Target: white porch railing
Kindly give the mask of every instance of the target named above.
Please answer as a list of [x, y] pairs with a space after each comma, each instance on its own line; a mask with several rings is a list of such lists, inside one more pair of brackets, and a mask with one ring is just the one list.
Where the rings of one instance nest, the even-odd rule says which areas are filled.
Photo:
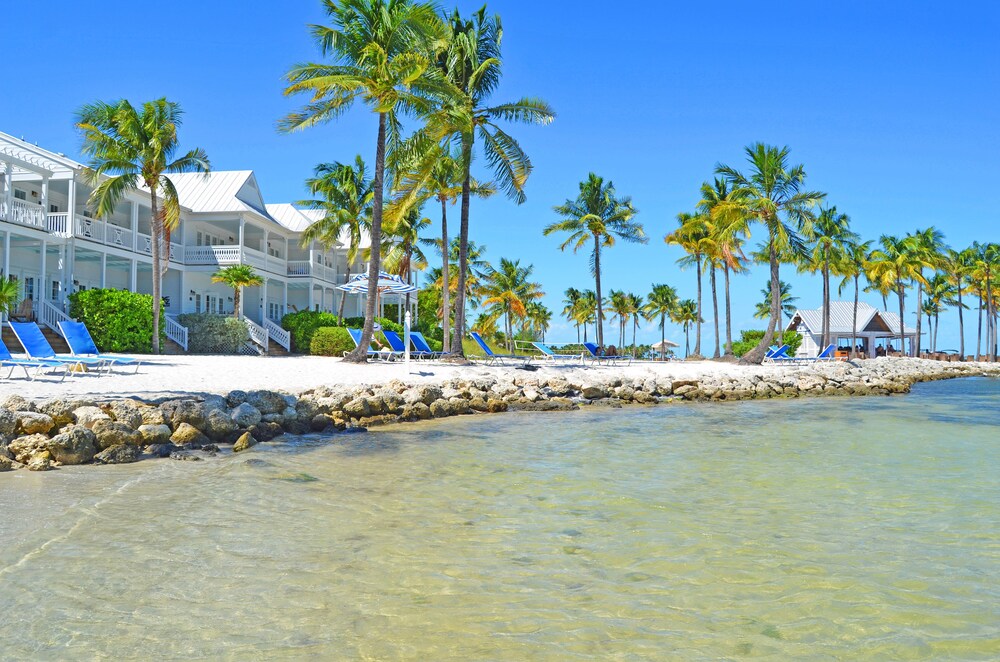
[[[136, 251], [148, 255], [152, 255], [152, 241], [150, 236], [142, 233], [136, 233]], [[170, 242], [170, 261], [184, 263], [185, 253], [185, 246], [174, 242]], [[161, 246], [161, 257], [163, 251]]]
[[51, 233], [62, 237], [66, 237], [70, 236], [69, 225], [69, 214], [65, 212], [60, 213], [50, 213], [47, 217], [47, 230]]
[[58, 333], [62, 333], [57, 325], [59, 321], [76, 321], [63, 311], [47, 301], [42, 301], [37, 312], [38, 321]]
[[290, 351], [291, 340], [289, 332], [270, 319], [265, 319], [264, 328], [270, 339], [273, 340], [287, 351]]
[[18, 199], [12, 199], [9, 204], [6, 198], [0, 200], [0, 219], [10, 222], [37, 228], [42, 230], [46, 230], [46, 216], [43, 206]]
[[240, 260], [240, 250], [238, 246], [188, 246], [184, 248], [184, 260], [186, 264], [195, 265], [221, 265], [238, 264]]
[[257, 324], [250, 319], [244, 318], [244, 321], [248, 329], [251, 341], [258, 346], [263, 349], [263, 353], [267, 352], [269, 345], [269, 340], [268, 331], [263, 327]]
[[321, 264], [313, 263], [307, 260], [298, 260], [287, 262], [287, 276], [312, 276], [326, 281], [333, 284], [340, 284], [346, 281], [346, 277], [338, 272], [334, 269]]
[[188, 329], [180, 324], [176, 319], [168, 315], [163, 316], [165, 335], [171, 340], [180, 346], [186, 351], [188, 350]]

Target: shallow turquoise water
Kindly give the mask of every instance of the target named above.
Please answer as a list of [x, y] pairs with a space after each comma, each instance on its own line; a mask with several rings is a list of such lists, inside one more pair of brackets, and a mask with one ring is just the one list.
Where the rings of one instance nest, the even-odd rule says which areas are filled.
[[369, 660], [1000, 659], [1000, 382], [976, 379], [920, 385], [908, 397], [819, 399], [466, 418], [339, 437], [332, 443], [306, 438], [207, 463], [147, 462], [129, 466], [68, 468], [46, 474], [0, 473], [0, 659], [364, 659]]

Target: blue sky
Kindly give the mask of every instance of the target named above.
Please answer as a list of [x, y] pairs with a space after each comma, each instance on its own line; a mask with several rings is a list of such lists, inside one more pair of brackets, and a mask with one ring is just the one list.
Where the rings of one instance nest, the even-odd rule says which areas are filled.
[[[559, 311], [566, 287], [592, 287], [585, 254], [559, 253], [557, 237], [541, 237], [541, 229], [556, 218], [550, 208], [577, 193], [577, 185], [591, 170], [614, 181], [620, 193], [632, 196], [651, 241], [648, 246], [617, 246], [605, 256], [604, 286], [646, 294], [652, 283], [669, 282], [688, 298], [695, 296], [695, 275], [674, 265], [682, 252], [662, 243], [678, 212], [692, 209], [718, 161], [742, 167], [744, 145], [757, 141], [790, 146], [792, 161], [805, 164], [809, 187], [824, 191], [866, 239], [936, 225], [953, 247], [998, 239], [994, 190], [1000, 178], [1000, 138], [996, 126], [1000, 96], [1000, 8], [991, 3], [654, 3], [625, 0], [615, 3], [493, 1], [488, 8], [503, 17], [505, 76], [497, 101], [532, 95], [547, 99], [559, 114], [552, 126], [513, 128], [536, 166], [521, 207], [501, 198], [472, 204], [471, 235], [494, 261], [503, 256], [533, 264], [550, 308]], [[49, 0], [44, 13], [31, 2], [5, 7], [6, 47], [12, 56], [0, 109], [0, 129], [75, 157], [80, 146], [71, 115], [83, 102], [124, 97], [136, 103], [163, 95], [180, 103], [187, 112], [182, 132], [184, 146], [205, 148], [216, 169], [253, 169], [270, 203], [304, 198], [303, 180], [317, 162], [352, 159], [357, 152], [373, 163], [376, 121], [361, 107], [336, 123], [291, 136], [277, 135], [274, 122], [298, 103], [282, 96], [282, 75], [294, 62], [318, 58], [305, 26], [323, 20], [318, 0], [257, 3], [175, 0], [156, 13], [157, 32], [150, 38], [142, 32], [148, 20], [130, 1], [104, 0], [99, 15], [92, 6], [72, 0]], [[734, 327], [759, 328], [751, 313], [767, 273], [760, 267], [733, 281]], [[798, 276], [783, 268], [802, 307], [819, 307], [821, 286], [817, 277]], [[938, 346], [958, 347], [957, 314], [944, 315]], [[549, 336], [558, 339], [576, 335], [566, 323], [557, 323]], [[659, 339], [658, 329], [641, 329], [639, 341]], [[480, 7], [479, 2], [458, 2], [464, 13]], [[681, 330], [669, 327], [667, 336], [683, 342]]]

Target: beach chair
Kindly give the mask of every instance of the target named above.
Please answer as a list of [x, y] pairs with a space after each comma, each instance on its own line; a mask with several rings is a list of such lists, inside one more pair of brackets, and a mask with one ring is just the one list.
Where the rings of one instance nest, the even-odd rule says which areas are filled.
[[504, 360], [520, 361], [527, 365], [530, 361], [531, 357], [512, 355], [498, 354], [494, 352], [477, 332], [471, 332], [471, 337], [480, 347], [486, 355], [486, 365], [490, 365], [497, 362], [501, 365], [506, 365]]
[[812, 362], [831, 361], [835, 361], [837, 357], [836, 356], [836, 346], [832, 344], [827, 346], [824, 350], [813, 359], [812, 358]]
[[432, 349], [426, 339], [420, 331], [411, 331], [410, 336], [411, 343], [417, 351], [425, 355], [430, 355], [430, 358], [434, 359], [441, 358], [445, 353], [441, 351], [436, 351]]
[[[401, 336], [396, 332], [383, 329], [382, 332], [393, 351], [405, 357], [405, 344]], [[424, 352], [419, 350], [415, 350], [410, 353], [411, 358], [436, 358], [435, 352]], [[411, 341], [412, 339], [412, 331], [411, 333]]]
[[793, 360], [793, 357], [788, 357], [787, 352], [790, 348], [788, 344], [784, 344], [779, 347], [772, 346], [765, 354], [763, 361], [763, 363], [775, 363], [781, 361], [788, 361]]
[[24, 349], [28, 358], [36, 360], [48, 360], [66, 363], [72, 366], [89, 366], [94, 368], [100, 377], [102, 369], [109, 370], [113, 361], [101, 358], [71, 355], [63, 356], [57, 355], [35, 322], [19, 322], [9, 321], [8, 324]]
[[[388, 361], [392, 360], [402, 354], [391, 349], [387, 349], [378, 350], [372, 349], [370, 343], [367, 349], [367, 356]], [[360, 346], [362, 335], [362, 329], [348, 329], [349, 334], [357, 347]], [[345, 351], [344, 357], [350, 352]]]
[[[22, 359], [14, 358], [4, 344], [0, 341], [0, 367], [5, 368], [10, 367], [7, 378], [11, 378], [15, 370], [20, 367], [24, 370], [26, 378], [32, 380], [39, 374], [47, 369], [49, 370], [62, 369], [62, 374], [61, 381], [65, 379], [66, 375], [70, 373], [70, 364], [64, 362], [58, 361], [39, 359]], [[34, 375], [29, 369], [34, 368]]]
[[589, 354], [592, 362], [597, 364], [608, 363], [615, 366], [619, 360], [626, 360], [628, 366], [634, 358], [630, 355], [610, 355], [603, 353], [596, 343], [588, 342], [584, 342], [583, 346]]
[[559, 354], [555, 352], [545, 343], [533, 341], [530, 344], [541, 353], [541, 358], [553, 362], [579, 360], [582, 365], [584, 358], [583, 352], [579, 355], [573, 354]]
[[59, 321], [58, 326], [71, 351], [74, 356], [83, 356], [99, 358], [112, 361], [114, 365], [130, 366], [134, 365], [136, 375], [141, 362], [139, 358], [103, 354], [98, 350], [84, 322], [66, 321]]

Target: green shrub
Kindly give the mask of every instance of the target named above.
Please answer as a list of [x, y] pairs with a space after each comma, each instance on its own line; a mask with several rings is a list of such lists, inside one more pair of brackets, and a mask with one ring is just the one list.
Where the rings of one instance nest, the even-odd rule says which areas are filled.
[[[740, 340], [734, 341], [732, 346], [733, 352], [738, 357], [753, 349], [765, 335], [765, 330], [747, 330], [742, 332]], [[794, 356], [802, 341], [802, 337], [797, 331], [785, 331], [781, 344], [785, 344], [789, 345], [788, 356]]]
[[[105, 352], [152, 353], [152, 296], [116, 289], [91, 289], [70, 294], [70, 316], [86, 324], [98, 349]], [[160, 345], [166, 341], [163, 307], [161, 302]]]
[[341, 325], [337, 316], [326, 312], [304, 310], [285, 315], [281, 321], [281, 326], [291, 334], [293, 351], [301, 353], [309, 353], [311, 348], [311, 340], [316, 330], [322, 327], [331, 327]]
[[[395, 331], [399, 333], [403, 333], [403, 325], [396, 322], [388, 318], [376, 318], [376, 322], [384, 329]], [[349, 318], [344, 318], [342, 326], [344, 326], [348, 328], [359, 329], [363, 328], [364, 322], [364, 317], [351, 317]]]
[[310, 354], [320, 356], [342, 356], [345, 351], [353, 350], [355, 345], [347, 329], [343, 327], [328, 326], [316, 329], [312, 334], [310, 344]]
[[249, 340], [249, 332], [244, 322], [232, 316], [203, 313], [182, 314], [178, 318], [179, 323], [188, 328], [188, 349], [189, 353], [206, 354], [236, 354], [242, 345]]

